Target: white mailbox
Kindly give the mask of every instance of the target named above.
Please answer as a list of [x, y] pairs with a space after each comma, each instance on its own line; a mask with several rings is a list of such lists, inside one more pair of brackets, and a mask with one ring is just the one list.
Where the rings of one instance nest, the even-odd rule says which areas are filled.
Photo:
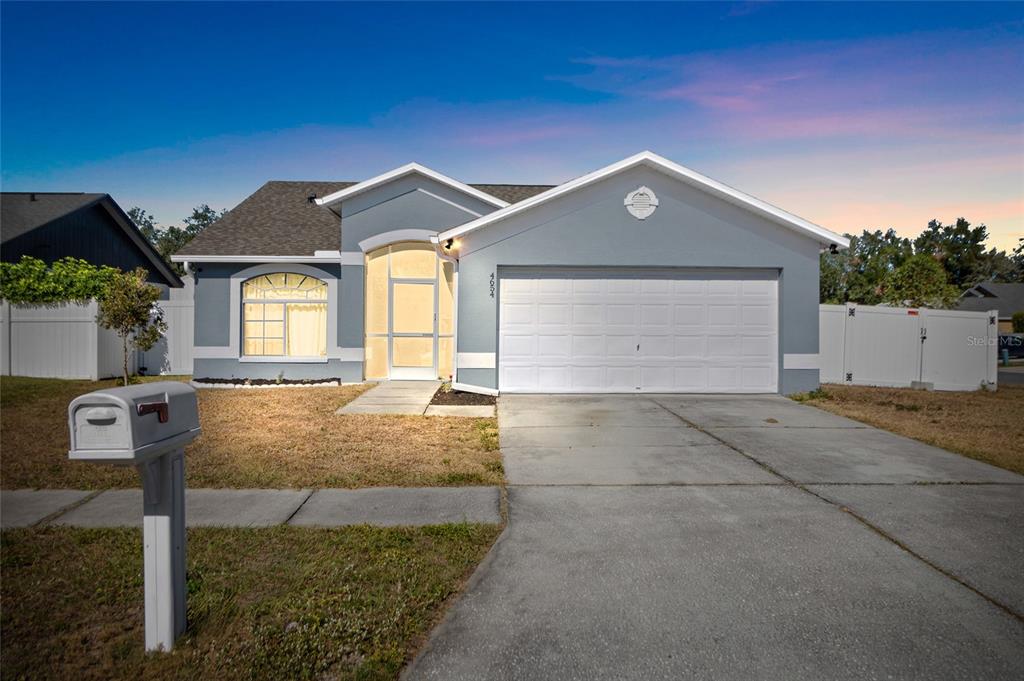
[[170, 650], [186, 625], [186, 562], [184, 446], [200, 434], [196, 396], [193, 388], [183, 383], [166, 381], [98, 391], [77, 397], [69, 404], [70, 459], [100, 463], [135, 466], [141, 475], [144, 501], [143, 506], [146, 650]]

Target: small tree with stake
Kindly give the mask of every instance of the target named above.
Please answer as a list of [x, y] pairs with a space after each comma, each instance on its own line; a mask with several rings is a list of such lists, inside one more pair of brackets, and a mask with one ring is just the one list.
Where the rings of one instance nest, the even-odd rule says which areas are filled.
[[119, 272], [110, 278], [98, 303], [97, 322], [105, 328], [115, 331], [122, 338], [124, 386], [129, 384], [129, 349], [134, 348], [144, 351], [153, 347], [167, 329], [162, 309], [155, 304], [161, 293], [159, 288], [146, 282], [147, 272], [141, 267], [129, 272]]

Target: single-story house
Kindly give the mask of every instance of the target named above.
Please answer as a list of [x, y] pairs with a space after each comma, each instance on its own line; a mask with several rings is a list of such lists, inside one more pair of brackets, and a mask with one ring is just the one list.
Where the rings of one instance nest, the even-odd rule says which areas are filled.
[[345, 381], [452, 378], [455, 388], [480, 392], [654, 392], [793, 393], [818, 387], [819, 252], [849, 245], [843, 237], [648, 151], [556, 186], [469, 185], [413, 163], [361, 182], [268, 182], [173, 257], [195, 273], [195, 378], [339, 378]]
[[67, 256], [85, 260], [94, 265], [108, 265], [126, 271], [141, 267], [147, 270], [149, 282], [165, 288], [179, 288], [184, 284], [169, 264], [163, 259], [109, 194], [72, 192], [2, 192], [0, 196], [0, 259], [6, 262], [16, 262], [26, 255], [42, 260], [48, 264]]
[[994, 309], [998, 309], [998, 331], [1002, 334], [1013, 333], [1012, 318], [1016, 312], [1024, 312], [1024, 283], [1001, 283], [985, 281], [969, 289], [962, 294], [957, 304], [956, 308], [960, 310], [985, 312]]

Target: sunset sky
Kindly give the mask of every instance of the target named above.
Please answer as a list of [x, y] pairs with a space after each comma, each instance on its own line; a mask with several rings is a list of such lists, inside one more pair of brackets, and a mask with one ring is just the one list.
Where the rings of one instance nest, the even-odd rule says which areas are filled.
[[941, 3], [877, 4], [448, 4], [5, 4], [1, 4], [0, 158], [4, 191], [107, 191], [124, 207], [146, 207], [162, 224], [176, 224], [198, 203], [230, 208], [269, 179], [360, 180], [413, 160], [467, 182], [559, 183], [647, 148], [838, 232], [890, 227], [913, 237], [934, 217], [948, 223], [961, 216], [989, 226], [991, 245], [1010, 249], [1024, 233], [1024, 4]]

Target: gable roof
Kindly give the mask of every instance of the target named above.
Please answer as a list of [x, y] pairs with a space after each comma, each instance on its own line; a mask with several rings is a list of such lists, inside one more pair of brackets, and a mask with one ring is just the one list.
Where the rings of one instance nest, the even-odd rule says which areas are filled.
[[[354, 186], [357, 182], [325, 181], [269, 181], [224, 216], [201, 232], [172, 258], [176, 262], [188, 261], [191, 256], [291, 256], [312, 257], [318, 251], [338, 251], [340, 247], [340, 217], [308, 199], [312, 196], [326, 196]], [[503, 185], [492, 184], [471, 186], [507, 202], [519, 201], [549, 189], [551, 185]]]
[[182, 287], [183, 283], [176, 273], [143, 235], [134, 223], [109, 194], [73, 192], [2, 192], [0, 196], [0, 242], [5, 243], [71, 214], [97, 205], [102, 207], [117, 226], [121, 229], [142, 255], [171, 287]]
[[51, 222], [59, 218], [96, 203], [108, 195], [99, 193], [65, 192], [3, 192], [0, 196], [0, 241], [5, 242]]
[[964, 292], [957, 304], [957, 309], [969, 311], [987, 311], [998, 308], [1000, 318], [1008, 318], [1018, 311], [1024, 311], [1024, 283], [999, 283], [986, 281]]
[[418, 174], [450, 187], [496, 207], [501, 208], [509, 205], [509, 203], [475, 187], [463, 183], [417, 163], [410, 163], [400, 167], [332, 193], [322, 198], [315, 199], [318, 206], [327, 206], [345, 200], [374, 188], [412, 174]]
[[840, 247], [848, 247], [850, 240], [838, 234], [671, 161], [649, 151], [644, 151], [633, 156], [552, 188], [522, 201], [440, 233], [437, 237], [439, 241], [455, 238], [498, 222], [514, 215], [525, 212], [559, 197], [588, 186], [614, 175], [639, 166], [646, 166], [706, 192], [827, 245], [834, 244]]

